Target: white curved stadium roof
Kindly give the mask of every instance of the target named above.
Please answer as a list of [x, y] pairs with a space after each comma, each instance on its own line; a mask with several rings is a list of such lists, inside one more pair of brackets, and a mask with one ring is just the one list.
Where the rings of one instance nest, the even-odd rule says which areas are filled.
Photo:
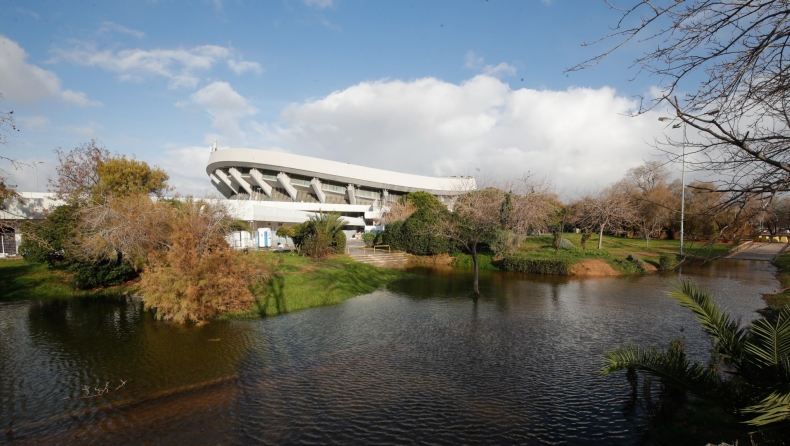
[[211, 153], [206, 171], [209, 176], [218, 169], [234, 168], [255, 168], [298, 175], [371, 188], [402, 192], [426, 191], [435, 195], [449, 196], [462, 194], [466, 191], [477, 189], [475, 179], [471, 177], [432, 177], [402, 173], [281, 152], [252, 149], [220, 149]]

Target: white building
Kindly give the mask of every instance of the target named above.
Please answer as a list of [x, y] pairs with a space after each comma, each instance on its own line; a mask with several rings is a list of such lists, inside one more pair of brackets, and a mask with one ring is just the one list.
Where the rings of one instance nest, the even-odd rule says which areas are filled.
[[206, 171], [211, 181], [221, 194], [234, 202], [231, 207], [239, 219], [249, 221], [255, 230], [266, 227], [275, 231], [280, 226], [302, 223], [317, 212], [335, 212], [341, 214], [348, 223], [346, 227], [347, 232], [370, 230], [376, 227], [387, 204], [410, 192], [423, 191], [433, 194], [450, 208], [457, 196], [477, 187], [473, 177], [433, 177], [408, 174], [274, 151], [247, 149], [231, 149], [217, 150], [215, 145], [210, 156]]
[[28, 192], [20, 192], [19, 197], [6, 200], [0, 207], [0, 257], [5, 257], [9, 255], [15, 255], [21, 242], [21, 235], [14, 228], [23, 221], [28, 220], [39, 220], [43, 219], [46, 211], [65, 203], [55, 197], [53, 193]]

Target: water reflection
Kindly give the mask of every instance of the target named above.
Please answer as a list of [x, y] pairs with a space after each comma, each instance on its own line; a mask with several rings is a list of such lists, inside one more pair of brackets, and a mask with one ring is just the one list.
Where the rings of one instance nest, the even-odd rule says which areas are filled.
[[[481, 274], [481, 299], [471, 299], [469, 270], [412, 269], [419, 276], [336, 306], [314, 309], [269, 319], [211, 323], [202, 327], [172, 325], [154, 321], [135, 298], [118, 301], [23, 301], [0, 304], [0, 424], [11, 441], [51, 443], [169, 443], [382, 443], [425, 442], [449, 444], [468, 443], [634, 443], [644, 425], [630, 387], [617, 378], [600, 379], [597, 374], [603, 350], [631, 341], [646, 345], [665, 345], [684, 328], [690, 355], [705, 358], [710, 345], [687, 312], [662, 293], [676, 276], [576, 279], [487, 272]], [[690, 267], [683, 271], [714, 292], [732, 313], [749, 321], [762, 305], [759, 294], [775, 290], [774, 268], [755, 261]], [[123, 391], [106, 398], [78, 400], [81, 385], [129, 380]]]

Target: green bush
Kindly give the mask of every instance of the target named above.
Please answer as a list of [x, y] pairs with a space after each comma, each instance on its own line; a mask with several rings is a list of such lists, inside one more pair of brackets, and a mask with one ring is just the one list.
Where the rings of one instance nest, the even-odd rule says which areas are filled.
[[388, 244], [395, 249], [405, 251], [417, 255], [433, 255], [451, 252], [454, 244], [446, 238], [430, 235], [430, 229], [440, 217], [441, 213], [429, 208], [420, 208], [404, 222], [393, 222], [388, 224], [382, 236], [383, 243]]
[[[450, 263], [449, 266], [468, 268], [474, 268], [473, 259], [471, 254], [461, 253], [453, 254], [453, 259]], [[493, 257], [490, 255], [482, 254], [478, 254], [478, 268], [484, 270], [500, 270], [493, 261]]]
[[115, 261], [103, 261], [98, 263], [82, 262], [72, 262], [66, 270], [74, 275], [68, 280], [75, 288], [86, 289], [119, 285], [138, 276], [137, 273], [131, 266], [124, 262], [119, 263]]
[[70, 205], [63, 205], [57, 207], [47, 214], [41, 223], [26, 223], [23, 227], [23, 240], [19, 247], [19, 252], [26, 261], [33, 263], [45, 263], [51, 266], [58, 264], [68, 263], [72, 257], [68, 251], [69, 247], [69, 241], [77, 237], [76, 223], [77, 219], [76, 215], [77, 207]]
[[335, 234], [333, 244], [334, 249], [335, 253], [339, 254], [343, 254], [345, 252], [347, 241], [347, 237], [345, 233], [340, 231]]
[[365, 245], [369, 247], [373, 246], [374, 243], [377, 237], [377, 233], [373, 232], [367, 232], [362, 235], [362, 238], [365, 243]]
[[582, 250], [586, 250], [587, 244], [587, 243], [590, 239], [592, 235], [588, 230], [584, 230], [586, 231], [582, 233], [581, 238], [581, 246]]
[[570, 261], [563, 259], [532, 259], [514, 256], [508, 256], [503, 259], [502, 266], [504, 270], [531, 274], [552, 275], [569, 275], [571, 266]]
[[523, 237], [509, 230], [499, 230], [492, 233], [490, 237], [486, 241], [487, 244], [492, 253], [497, 257], [499, 257], [512, 252], [517, 249], [523, 239]]
[[630, 254], [627, 256], [627, 260], [633, 263], [640, 272], [645, 272], [647, 271], [647, 267], [645, 263], [638, 255], [634, 254]]
[[677, 254], [664, 253], [660, 255], [659, 262], [659, 271], [670, 271], [676, 269], [679, 263]]

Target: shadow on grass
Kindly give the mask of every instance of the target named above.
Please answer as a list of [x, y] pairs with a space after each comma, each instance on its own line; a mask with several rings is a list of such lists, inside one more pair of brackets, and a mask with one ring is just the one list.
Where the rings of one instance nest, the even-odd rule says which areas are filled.
[[313, 307], [335, 304], [352, 297], [370, 293], [383, 286], [406, 275], [406, 273], [355, 262], [336, 259], [309, 265], [311, 266], [298, 272], [292, 272], [273, 275], [259, 293], [256, 311], [260, 316], [271, 316]]

